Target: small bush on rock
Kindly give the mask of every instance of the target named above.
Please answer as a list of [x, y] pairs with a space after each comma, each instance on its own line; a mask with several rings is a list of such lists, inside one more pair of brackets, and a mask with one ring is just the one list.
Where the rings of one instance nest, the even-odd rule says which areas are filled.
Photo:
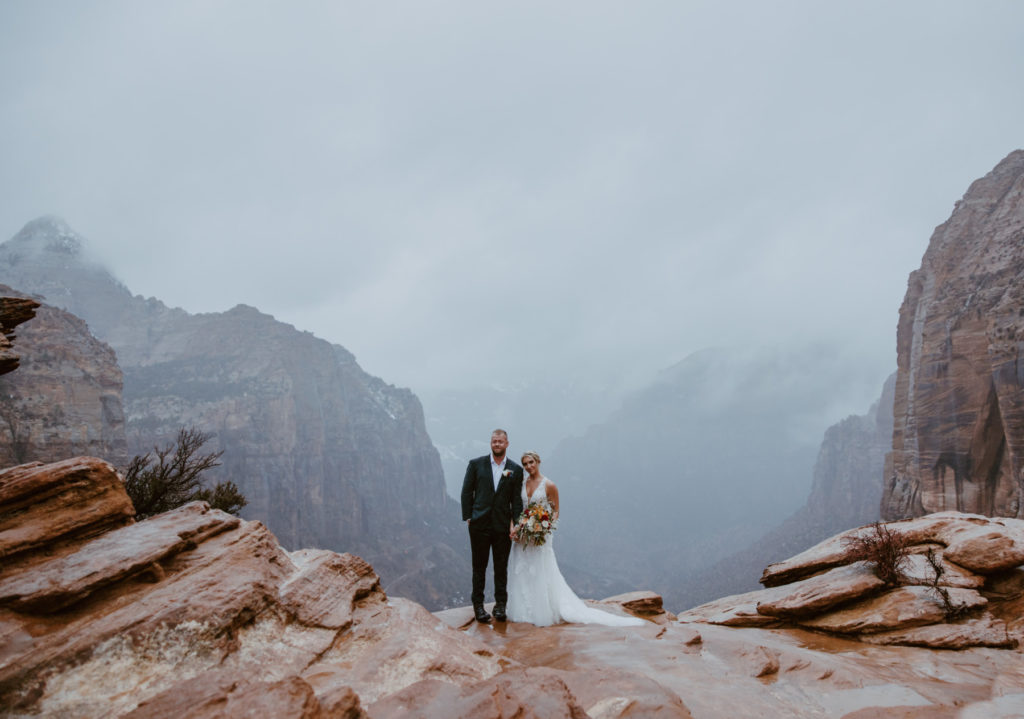
[[874, 570], [878, 577], [889, 586], [895, 586], [901, 583], [901, 569], [907, 560], [909, 543], [901, 533], [890, 529], [881, 522], [876, 522], [872, 525], [873, 531], [844, 539], [844, 544], [851, 561], [865, 561], [874, 565]]
[[967, 606], [962, 604], [954, 604], [946, 587], [940, 585], [940, 581], [946, 570], [935, 550], [930, 548], [927, 552], [926, 558], [933, 571], [933, 576], [930, 581], [929, 586], [937, 595], [942, 603], [946, 620], [952, 621], [965, 615], [968, 610]]
[[209, 489], [202, 486], [201, 473], [219, 465], [222, 452], [199, 454], [201, 449], [211, 436], [193, 427], [180, 429], [175, 443], [132, 458], [124, 474], [125, 488], [134, 505], [137, 519], [143, 519], [172, 509], [195, 500], [207, 501], [213, 508], [235, 514], [248, 503], [233, 482], [222, 482]]

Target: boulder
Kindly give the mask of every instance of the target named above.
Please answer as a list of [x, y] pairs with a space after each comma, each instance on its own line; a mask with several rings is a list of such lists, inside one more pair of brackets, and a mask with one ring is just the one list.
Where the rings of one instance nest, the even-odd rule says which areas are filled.
[[675, 621], [676, 617], [664, 609], [662, 596], [652, 591], [635, 591], [606, 598], [600, 603], [617, 605], [627, 612], [636, 616], [658, 622], [660, 620]]

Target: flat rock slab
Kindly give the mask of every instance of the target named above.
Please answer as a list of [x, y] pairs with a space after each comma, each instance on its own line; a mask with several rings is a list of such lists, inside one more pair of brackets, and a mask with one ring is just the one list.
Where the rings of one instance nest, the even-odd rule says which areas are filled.
[[[865, 634], [904, 629], [943, 622], [945, 615], [942, 603], [933, 590], [923, 586], [905, 586], [890, 591], [877, 597], [860, 602], [853, 606], [827, 613], [817, 617], [797, 621], [801, 626], [843, 634]], [[985, 606], [988, 601], [973, 589], [951, 588], [947, 590], [954, 605], [972, 609]]]
[[693, 622], [738, 627], [766, 627], [778, 625], [781, 620], [758, 612], [758, 605], [776, 600], [785, 594], [785, 588], [771, 588], [727, 597], [710, 602], [688, 610], [678, 615], [678, 621], [684, 623]]
[[770, 617], [787, 618], [807, 617], [829, 609], [843, 603], [877, 592], [886, 585], [866, 562], [857, 562], [853, 564], [834, 568], [814, 577], [784, 585], [785, 591], [777, 598], [756, 604], [756, 612]]
[[205, 502], [195, 502], [135, 524], [109, 532], [69, 555], [31, 565], [16, 574], [0, 579], [0, 604], [7, 604], [19, 611], [46, 613], [57, 611], [85, 597], [100, 588], [151, 568], [158, 562], [220, 532], [237, 527], [240, 519], [218, 510], [211, 510]]
[[1017, 647], [1017, 640], [1009, 636], [1006, 625], [1001, 621], [987, 616], [954, 623], [943, 623], [909, 629], [878, 633], [865, 636], [862, 640], [874, 644], [899, 645], [958, 650], [973, 647], [984, 647], [1010, 649]]
[[33, 463], [0, 470], [0, 558], [7, 558], [55, 541], [123, 526], [133, 521], [135, 510], [113, 466], [103, 460], [91, 457], [79, 457], [49, 464]]

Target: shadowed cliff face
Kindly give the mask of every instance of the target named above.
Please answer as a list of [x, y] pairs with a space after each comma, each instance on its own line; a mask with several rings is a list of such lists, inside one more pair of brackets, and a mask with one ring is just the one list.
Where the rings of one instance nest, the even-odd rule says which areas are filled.
[[995, 516], [1024, 517], [1024, 295], [1024, 151], [1014, 151], [985, 177], [973, 183], [946, 223], [936, 228], [919, 270], [912, 273], [898, 323], [898, 371], [892, 451], [887, 460], [882, 517], [895, 518], [952, 509]]
[[349, 352], [241, 304], [228, 312], [193, 315], [131, 294], [102, 268], [84, 259], [80, 239], [61, 221], [46, 217], [33, 222], [0, 248], [0, 279], [18, 278], [20, 289], [49, 295], [48, 299], [83, 317], [94, 331], [113, 346], [124, 371], [124, 404], [130, 453], [139, 453], [172, 441], [179, 427], [193, 425], [214, 435], [206, 450], [223, 450], [222, 465], [211, 473], [211, 479], [235, 481], [249, 501], [244, 516], [264, 521], [286, 547], [315, 547], [356, 552], [374, 562], [390, 592], [412, 597], [435, 609], [458, 602], [469, 586], [468, 544], [454, 501], [446, 496], [439, 458], [426, 433], [420, 403], [410, 391], [394, 387], [364, 372]]
[[[17, 371], [0, 377], [0, 467], [31, 461], [53, 461], [81, 454], [107, 457], [111, 462], [122, 463], [128, 460], [122, 404], [122, 374], [113, 349], [92, 336], [83, 320], [53, 306], [42, 304], [36, 311], [36, 317], [19, 328], [17, 340], [21, 363]], [[0, 294], [10, 296], [18, 293], [0, 285]]]

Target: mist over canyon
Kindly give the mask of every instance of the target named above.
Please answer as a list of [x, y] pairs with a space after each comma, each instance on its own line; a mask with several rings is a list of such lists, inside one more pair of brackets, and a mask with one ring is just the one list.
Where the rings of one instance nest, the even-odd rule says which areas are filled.
[[[878, 399], [866, 415], [836, 416], [870, 380], [831, 346], [713, 348], [693, 354], [639, 387], [617, 386], [602, 392], [574, 383], [429, 392], [426, 418], [416, 395], [365, 373], [349, 352], [244, 305], [220, 313], [192, 314], [131, 293], [102, 266], [91, 262], [82, 239], [59, 218], [36, 219], [0, 248], [0, 281], [44, 299], [37, 327], [25, 332], [24, 371], [9, 380], [7, 409], [24, 413], [30, 452], [8, 431], [0, 445], [10, 458], [47, 459], [78, 444], [55, 439], [61, 417], [26, 404], [32, 398], [60, 395], [50, 379], [57, 346], [86, 347], [62, 363], [99, 385], [81, 396], [98, 401], [96, 453], [122, 457], [170, 440], [180, 426], [194, 425], [213, 434], [213, 449], [225, 451], [214, 478], [235, 481], [250, 500], [244, 516], [263, 520], [287, 547], [313, 546], [358, 553], [374, 563], [386, 588], [436, 608], [464, 603], [468, 574], [467, 544], [455, 502], [466, 460], [485, 452], [489, 431], [499, 425], [511, 431], [513, 458], [527, 448], [542, 452], [545, 473], [560, 484], [565, 507], [557, 544], [565, 573], [581, 593], [598, 597], [643, 586], [658, 591], [673, 610], [750, 586], [754, 567], [792, 553], [841, 529], [881, 517], [885, 453], [889, 452], [893, 408], [917, 367], [902, 348], [900, 373], [883, 388], [878, 377]], [[936, 403], [924, 404], [929, 425], [973, 428], [961, 467], [986, 466], [998, 488], [977, 497], [1009, 497], [1007, 508], [1016, 507], [1007, 477], [1014, 476], [1016, 378], [1004, 368], [1015, 355], [1020, 214], [1018, 151], [972, 188], [933, 240], [925, 265], [935, 267], [937, 248], [971, 246], [980, 231], [989, 243], [984, 274], [952, 258], [944, 271], [957, 276], [966, 294], [982, 291], [1001, 302], [978, 316], [1000, 348], [999, 383], [985, 385], [984, 365], [974, 371], [983, 388], [958, 395], [958, 372], [945, 396], [989, 403], [949, 413]], [[990, 506], [967, 500], [924, 501], [933, 507], [985, 512]], [[908, 482], [890, 471], [887, 498]], [[85, 319], [91, 331], [117, 353], [114, 358], [70, 312]], [[995, 217], [999, 231], [991, 231], [974, 216]], [[903, 499], [899, 512], [922, 513]], [[912, 276], [910, 299], [922, 284]], [[117, 400], [123, 371], [123, 412]], [[105, 356], [108, 370], [90, 366]]]

